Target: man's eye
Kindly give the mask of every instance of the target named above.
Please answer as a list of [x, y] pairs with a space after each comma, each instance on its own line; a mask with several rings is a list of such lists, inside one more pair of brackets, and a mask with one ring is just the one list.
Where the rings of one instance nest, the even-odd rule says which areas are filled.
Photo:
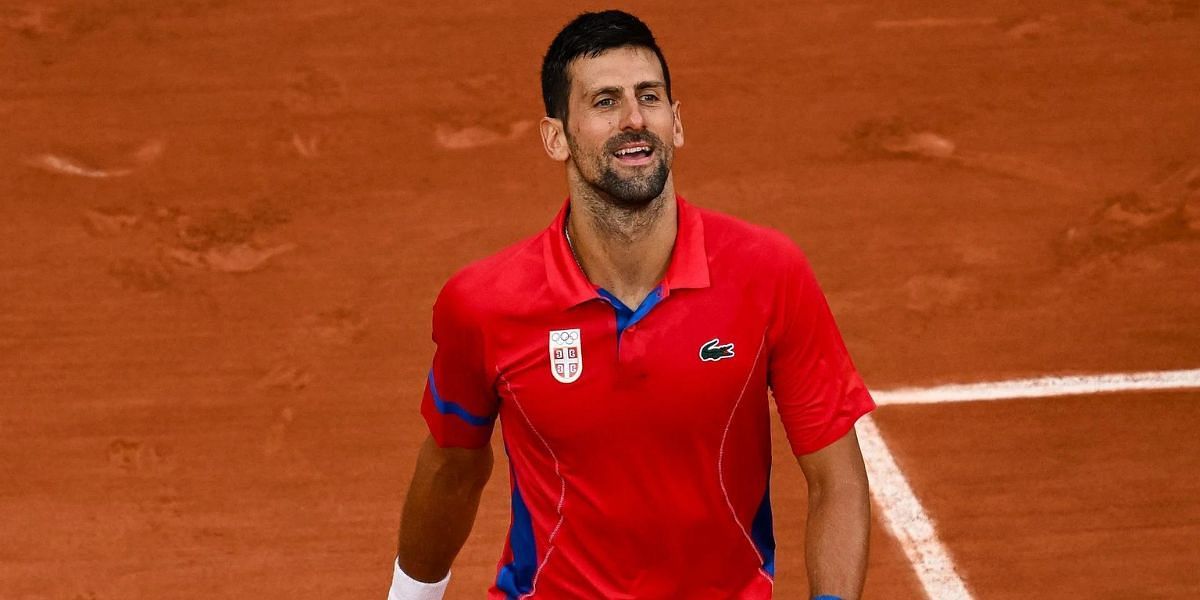
[[641, 97], [644, 102], [654, 102], [658, 101], [658, 96], [655, 94], [645, 94]]
[[612, 106], [615, 102], [612, 98], [605, 98], [600, 100], [596, 104], [597, 107], [608, 107]]

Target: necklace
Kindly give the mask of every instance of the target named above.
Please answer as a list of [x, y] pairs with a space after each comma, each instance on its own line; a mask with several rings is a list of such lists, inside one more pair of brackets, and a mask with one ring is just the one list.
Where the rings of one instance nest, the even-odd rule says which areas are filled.
[[568, 223], [564, 223], [563, 231], [574, 260], [581, 272], [586, 272], [582, 265], [578, 254], [576, 250], [570, 235]]

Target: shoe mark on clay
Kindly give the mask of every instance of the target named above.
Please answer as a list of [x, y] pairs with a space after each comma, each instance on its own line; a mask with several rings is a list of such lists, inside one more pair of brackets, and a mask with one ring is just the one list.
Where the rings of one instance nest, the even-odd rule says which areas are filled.
[[312, 383], [313, 377], [311, 369], [306, 365], [299, 362], [286, 359], [280, 359], [254, 384], [255, 388], [262, 390], [286, 392], [296, 392], [304, 390]]
[[899, 117], [886, 119], [870, 119], [860, 122], [844, 140], [852, 153], [872, 158], [923, 160], [953, 165], [1016, 179], [1024, 180], [1065, 189], [1079, 190], [1081, 186], [1057, 169], [1031, 161], [1005, 155], [961, 150], [956, 143], [944, 135]]
[[306, 117], [284, 116], [282, 121], [273, 125], [270, 130], [262, 134], [262, 144], [252, 143], [255, 148], [261, 147], [271, 152], [271, 159], [282, 157], [297, 157], [307, 160], [315, 160], [326, 154], [331, 154], [338, 137], [332, 129], [324, 122], [309, 123]]
[[227, 273], [247, 273], [263, 269], [273, 257], [292, 251], [298, 246], [293, 243], [284, 243], [264, 247], [249, 243], [241, 243], [208, 248], [202, 251], [191, 250], [184, 248], [171, 248], [166, 250], [166, 255], [182, 265]]
[[258, 389], [286, 392], [298, 392], [310, 386], [314, 379], [314, 365], [319, 363], [327, 348], [348, 346], [358, 343], [367, 333], [367, 321], [358, 310], [342, 307], [318, 312], [303, 318], [300, 324], [285, 340], [270, 368], [253, 386]]
[[322, 141], [322, 134], [307, 134], [303, 135], [298, 132], [293, 132], [291, 139], [292, 146], [301, 157], [309, 159], [313, 159], [319, 157], [320, 153], [320, 145]]
[[310, 65], [298, 68], [290, 75], [280, 106], [292, 113], [308, 114], [315, 113], [326, 113], [340, 108], [346, 96], [345, 85], [340, 78], [326, 71]]
[[313, 341], [334, 346], [345, 346], [353, 344], [361, 340], [366, 333], [367, 321], [357, 310], [342, 307], [338, 307], [333, 309], [319, 312], [304, 318], [302, 322], [301, 336], [305, 340], [297, 340], [307, 344]]
[[955, 155], [957, 147], [954, 142], [942, 135], [927, 129], [924, 125], [902, 117], [868, 119], [859, 122], [850, 133], [843, 138], [852, 153], [871, 158], [949, 159]]
[[975, 278], [951, 272], [919, 273], [911, 277], [904, 283], [905, 307], [911, 312], [927, 316], [947, 311], [976, 307], [980, 299], [980, 284]]
[[1062, 26], [1059, 21], [1059, 17], [1055, 15], [1040, 15], [1034, 16], [1022, 15], [1000, 20], [997, 24], [1008, 37], [1018, 40], [1031, 41], [1050, 37], [1061, 32]]
[[192, 268], [215, 272], [235, 274], [247, 273], [263, 269], [276, 257], [297, 248], [296, 244], [288, 242], [270, 242], [265, 233], [291, 218], [286, 212], [268, 203], [257, 203], [244, 212], [224, 209], [206, 212], [194, 217], [177, 209], [152, 205], [139, 212], [117, 207], [86, 209], [82, 214], [83, 227], [92, 237], [105, 238], [137, 234], [133, 243], [151, 248], [152, 256], [144, 258], [125, 257], [110, 263], [107, 272], [125, 288], [145, 292], [158, 292], [172, 288], [187, 275], [179, 269]]
[[287, 405], [279, 411], [274, 421], [267, 429], [261, 445], [262, 458], [270, 463], [272, 476], [290, 480], [310, 480], [321, 477], [303, 452], [302, 445], [294, 443], [290, 440], [290, 428], [295, 418], [295, 409]]
[[106, 272], [122, 289], [138, 292], [152, 296], [165, 296], [192, 304], [213, 315], [221, 312], [216, 298], [192, 275], [180, 270], [177, 265], [164, 254], [161, 253], [148, 259], [127, 257], [114, 260], [107, 267]]
[[139, 441], [122, 438], [112, 440], [108, 446], [107, 451], [108, 463], [113, 469], [126, 474], [145, 473], [159, 473], [173, 471], [175, 467], [174, 460], [169, 449], [160, 445], [148, 444]]
[[172, 485], [161, 485], [151, 497], [138, 503], [140, 511], [144, 516], [145, 523], [153, 532], [161, 532], [167, 530], [167, 526], [184, 516], [183, 503], [183, 497], [178, 488]]
[[287, 439], [288, 427], [294, 419], [295, 413], [294, 409], [289, 406], [281, 410], [276, 421], [269, 427], [263, 443], [263, 455], [268, 458], [274, 457], [284, 450], [287, 444]]
[[460, 127], [444, 124], [440, 124], [436, 127], [434, 135], [435, 141], [439, 147], [451, 150], [462, 150], [517, 141], [533, 128], [533, 121], [522, 120], [509, 123], [506, 129], [498, 129], [482, 125], [469, 125]]
[[295, 243], [269, 243], [264, 238], [264, 232], [290, 221], [290, 214], [271, 203], [257, 203], [246, 213], [225, 209], [210, 212], [197, 217], [181, 214], [175, 218], [175, 243], [165, 250], [165, 255], [181, 265], [227, 273], [246, 273], [263, 269], [272, 258], [296, 249]]
[[100, 166], [97, 161], [82, 157], [77, 153], [45, 153], [33, 156], [26, 161], [27, 165], [53, 174], [100, 179], [125, 177], [144, 167], [151, 165], [159, 159], [165, 150], [165, 143], [160, 140], [150, 140], [122, 157], [112, 165]]
[[194, 250], [200, 250], [212, 247], [253, 242], [265, 232], [291, 221], [291, 214], [287, 209], [272, 201], [264, 200], [253, 203], [245, 210], [222, 208], [204, 211], [194, 216], [178, 211], [173, 217], [174, 233], [180, 246]]
[[346, 87], [342, 79], [331, 73], [308, 64], [297, 68], [289, 75], [282, 91], [270, 104], [273, 121], [264, 141], [274, 151], [289, 155], [293, 153], [302, 158], [311, 160], [320, 157], [337, 135], [328, 125], [330, 115], [345, 111], [347, 104]]
[[[170, 261], [161, 256], [153, 256], [146, 258], [136, 258], [127, 256], [111, 261], [107, 267], [107, 274], [115, 280], [122, 288], [141, 292], [156, 293], [173, 288], [177, 280], [177, 274]], [[153, 219], [146, 219], [143, 215], [122, 207], [110, 206], [85, 209], [81, 214], [81, 224], [85, 231], [94, 238], [116, 238], [120, 236], [132, 236], [144, 227], [152, 228], [154, 223]], [[132, 243], [136, 246], [141, 245], [135, 237]]]
[[141, 216], [125, 209], [117, 207], [106, 207], [108, 208], [85, 209], [82, 215], [84, 228], [91, 235], [95, 237], [113, 237], [133, 231], [141, 224]]
[[518, 141], [534, 128], [535, 121], [520, 118], [518, 114], [497, 112], [493, 104], [488, 100], [501, 82], [495, 74], [487, 74], [469, 77], [446, 84], [448, 88], [437, 91], [448, 99], [449, 109], [443, 116], [443, 121], [435, 126], [433, 134], [434, 142], [438, 147], [450, 150], [464, 150]]
[[1156, 244], [1185, 239], [1200, 239], [1200, 161], [1180, 166], [1176, 164], [1147, 186], [1111, 196], [1103, 200], [1102, 205], [1080, 223], [1066, 228], [1053, 243], [1061, 264], [1074, 265], [1094, 258], [1123, 256]]

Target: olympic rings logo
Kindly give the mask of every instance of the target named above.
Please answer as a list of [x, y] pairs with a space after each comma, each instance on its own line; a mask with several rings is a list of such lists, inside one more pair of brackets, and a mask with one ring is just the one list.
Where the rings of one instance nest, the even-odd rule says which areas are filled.
[[550, 338], [551, 342], [565, 344], [578, 342], [580, 337], [579, 329], [574, 329], [572, 330], [552, 331], [550, 334]]

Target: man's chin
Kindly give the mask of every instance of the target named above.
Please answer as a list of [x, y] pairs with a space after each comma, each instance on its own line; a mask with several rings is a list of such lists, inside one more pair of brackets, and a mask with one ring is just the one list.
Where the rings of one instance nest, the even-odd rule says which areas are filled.
[[618, 205], [624, 208], [632, 210], [643, 209], [651, 205], [654, 200], [660, 197], [665, 187], [669, 172], [660, 165], [646, 165], [650, 172], [638, 176], [622, 178], [618, 177], [615, 172], [610, 171], [602, 178], [598, 187], [602, 191]]
[[602, 188], [606, 195], [613, 200], [615, 204], [627, 209], [635, 210], [647, 208], [655, 199], [660, 197], [666, 185], [633, 185], [623, 184], [615, 186], [607, 186]]

